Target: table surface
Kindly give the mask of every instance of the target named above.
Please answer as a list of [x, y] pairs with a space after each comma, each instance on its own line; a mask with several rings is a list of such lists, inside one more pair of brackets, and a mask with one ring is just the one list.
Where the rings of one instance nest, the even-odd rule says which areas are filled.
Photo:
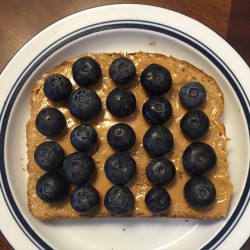
[[[160, 0], [127, 1], [99, 0], [73, 0], [69, 1], [63, 0], [45, 0], [41, 1], [27, 0], [0, 0], [0, 73], [9, 61], [22, 46], [30, 39], [39, 32], [51, 24], [63, 17], [88, 8], [107, 4], [120, 3], [136, 3], [153, 5], [171, 9], [191, 17], [201, 22], [216, 32], [223, 38], [238, 52], [248, 65], [250, 65], [250, 0], [191, 0], [166, 1]], [[4, 250], [11, 249], [11, 247], [0, 231], [0, 249]], [[240, 249], [245, 250], [250, 249], [250, 239]]]

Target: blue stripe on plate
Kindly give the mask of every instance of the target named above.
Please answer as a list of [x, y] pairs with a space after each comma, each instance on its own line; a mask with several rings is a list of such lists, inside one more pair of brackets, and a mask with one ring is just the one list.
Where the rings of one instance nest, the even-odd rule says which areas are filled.
[[[5, 136], [9, 118], [12, 108], [20, 91], [25, 84], [27, 80], [40, 63], [43, 61], [56, 51], [71, 42], [87, 35], [107, 30], [124, 29], [132, 29], [147, 30], [173, 37], [185, 43], [194, 48], [205, 56], [221, 71], [233, 88], [237, 95], [243, 109], [247, 122], [248, 128], [250, 128], [250, 122], [249, 101], [239, 81], [230, 69], [221, 58], [199, 41], [193, 37], [181, 31], [171, 27], [156, 23], [144, 21], [130, 20], [121, 20], [117, 21], [113, 21], [100, 23], [83, 28], [75, 31], [60, 39], [52, 44], [35, 57], [33, 61], [26, 67], [15, 83], [7, 98], [1, 113], [0, 116], [1, 127], [0, 134], [0, 161], [1, 185], [0, 187], [9, 209], [13, 217], [22, 230], [27, 236], [38, 248], [45, 249], [52, 249], [42, 238], [41, 239], [27, 222], [22, 215], [12, 195], [8, 181], [5, 167], [4, 154]], [[243, 192], [239, 202], [235, 210], [223, 228], [216, 234], [214, 238], [203, 247], [203, 249], [214, 249], [223, 242], [237, 224], [244, 212], [250, 199], [250, 173], [248, 173], [247, 181]]]

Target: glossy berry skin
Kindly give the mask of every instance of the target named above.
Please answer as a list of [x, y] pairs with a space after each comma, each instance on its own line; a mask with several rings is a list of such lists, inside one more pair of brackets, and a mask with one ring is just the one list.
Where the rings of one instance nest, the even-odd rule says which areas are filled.
[[95, 164], [93, 159], [89, 156], [83, 153], [79, 152], [74, 152], [69, 155], [64, 159], [62, 167], [63, 169], [63, 173], [67, 181], [73, 184], [80, 185], [78, 184], [83, 184], [88, 182], [95, 169]]
[[136, 105], [136, 99], [133, 93], [128, 89], [127, 89], [119, 87], [114, 89], [108, 94], [106, 101], [106, 105], [109, 112], [113, 115], [120, 117], [125, 117], [129, 116], [135, 111]]
[[156, 96], [148, 99], [144, 104], [142, 108], [142, 112], [143, 116], [150, 124], [155, 125], [162, 125], [167, 121], [168, 121], [172, 114], [172, 106], [170, 102], [165, 98], [160, 96]]
[[85, 152], [93, 149], [97, 142], [98, 138], [97, 132], [96, 132], [95, 128], [90, 125], [79, 125], [73, 129], [70, 135], [70, 139], [72, 146], [81, 152]]
[[36, 192], [39, 198], [44, 201], [48, 203], [52, 203], [57, 202], [64, 198], [66, 195], [68, 191], [68, 184], [65, 178], [60, 174], [56, 172], [47, 172], [39, 178], [36, 184]]
[[185, 150], [182, 156], [183, 165], [185, 170], [191, 175], [199, 176], [212, 169], [216, 165], [217, 159], [216, 153], [210, 145], [202, 142], [194, 142], [190, 144], [189, 144]]
[[70, 196], [70, 203], [73, 209], [77, 212], [83, 214], [89, 214], [94, 212], [94, 211], [98, 206], [100, 202], [100, 199], [98, 191], [92, 186], [88, 184], [83, 184], [81, 185], [76, 187], [72, 192]]
[[110, 77], [115, 83], [122, 84], [127, 84], [131, 82], [134, 78], [136, 74], [136, 69], [134, 64], [133, 61], [128, 58], [124, 57], [120, 57], [113, 60], [109, 68], [109, 73]]
[[131, 213], [134, 208], [135, 204], [135, 201], [134, 196], [130, 189], [125, 186], [121, 186], [117, 185], [116, 186], [112, 186], [107, 192], [104, 199], [104, 204], [107, 210], [112, 214], [118, 216], [122, 216]]
[[124, 153], [113, 153], [106, 161], [104, 167], [106, 177], [114, 184], [123, 185], [127, 183], [131, 180], [134, 175], [136, 171], [136, 163], [134, 159], [129, 155]]
[[66, 77], [60, 74], [52, 74], [45, 79], [43, 90], [45, 95], [48, 99], [56, 102], [59, 101], [66, 100], [69, 96], [72, 90], [72, 85], [69, 79]]
[[66, 127], [66, 120], [62, 112], [55, 108], [45, 108], [38, 112], [35, 122], [35, 125], [38, 131], [45, 136], [52, 137], [54, 137], [60, 135]]
[[203, 208], [207, 207], [211, 204], [212, 204], [215, 199], [216, 195], [216, 189], [212, 181], [206, 177], [202, 176], [198, 176], [200, 177], [191, 177], [186, 183], [184, 187], [184, 196], [186, 200], [192, 207], [199, 208]]
[[209, 130], [210, 122], [208, 117], [203, 111], [199, 110], [191, 110], [187, 112], [186, 112], [184, 116], [182, 118], [180, 122], [180, 126], [184, 134], [188, 137], [192, 139], [198, 139], [207, 134], [208, 130]]
[[107, 137], [107, 139], [110, 146], [116, 150], [116, 151], [121, 152], [129, 150], [135, 143], [136, 139], [136, 136], [134, 131], [132, 127], [127, 124], [123, 123], [119, 123], [114, 125], [108, 130]]
[[140, 77], [141, 81], [141, 83], [143, 87], [149, 95], [154, 96], [160, 96], [165, 94], [171, 89], [172, 85], [172, 78], [170, 73], [169, 70], [162, 66], [158, 64], [151, 64], [145, 68], [142, 72]]
[[171, 201], [169, 193], [164, 189], [160, 187], [152, 187], [147, 193], [145, 197], [145, 203], [148, 209], [154, 214], [161, 214], [165, 213], [168, 209]]
[[72, 67], [72, 71], [73, 77], [76, 83], [82, 86], [84, 86], [86, 87], [94, 84], [98, 82], [102, 74], [102, 71], [100, 65], [94, 58], [86, 56], [78, 59], [75, 61]]
[[34, 153], [34, 159], [38, 166], [47, 171], [53, 171], [59, 169], [64, 159], [64, 151], [60, 144], [55, 141], [45, 141], [37, 146]]
[[171, 161], [166, 158], [162, 157], [158, 157], [158, 158], [153, 159], [148, 165], [146, 169], [146, 175], [149, 181], [153, 184], [157, 186], [162, 186], [167, 184], [171, 182], [173, 179], [176, 173], [176, 170], [174, 165]]
[[181, 90], [180, 88], [179, 96], [180, 100], [183, 106], [188, 109], [192, 109], [197, 107], [204, 103], [206, 99], [206, 91], [203, 85], [198, 82], [189, 82], [182, 86]]
[[96, 92], [94, 90], [85, 88], [79, 88], [75, 90], [74, 89], [71, 94], [68, 101], [68, 107], [71, 114], [77, 119], [87, 121], [92, 119], [96, 117], [101, 111], [102, 107], [102, 103], [100, 98]]
[[173, 145], [173, 136], [172, 134], [166, 127], [162, 126], [151, 126], [146, 132], [143, 138], [143, 144], [145, 149], [150, 155], [154, 157], [158, 157], [162, 156], [167, 153], [172, 149]]

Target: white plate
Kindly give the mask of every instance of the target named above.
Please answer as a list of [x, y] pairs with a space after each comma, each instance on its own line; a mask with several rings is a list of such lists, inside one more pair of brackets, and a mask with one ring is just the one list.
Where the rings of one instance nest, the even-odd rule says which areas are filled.
[[[239, 248], [249, 236], [250, 208], [248, 204], [249, 200], [250, 181], [249, 166], [249, 112], [250, 74], [248, 66], [228, 44], [211, 30], [194, 20], [172, 11], [156, 7], [139, 5], [110, 5], [86, 10], [65, 18], [49, 27], [37, 35], [22, 48], [10, 62], [1, 74], [0, 97], [0, 152], [1, 180], [0, 205], [1, 209], [0, 220], [0, 228], [12, 246], [16, 249], [52, 248], [61, 249], [192, 249], [208, 248], [235, 249]], [[201, 68], [216, 79], [225, 96], [225, 113], [223, 117], [230, 140], [228, 144], [231, 180], [234, 186], [234, 190], [228, 216], [224, 219], [209, 221], [177, 219], [120, 219], [65, 220], [49, 222], [41, 222], [33, 218], [27, 209], [26, 196], [27, 173], [26, 166], [25, 125], [29, 116], [29, 94], [35, 80], [46, 70], [66, 59], [77, 55], [83, 52], [115, 52], [124, 51], [133, 52], [139, 50], [162, 53], [186, 60]]]

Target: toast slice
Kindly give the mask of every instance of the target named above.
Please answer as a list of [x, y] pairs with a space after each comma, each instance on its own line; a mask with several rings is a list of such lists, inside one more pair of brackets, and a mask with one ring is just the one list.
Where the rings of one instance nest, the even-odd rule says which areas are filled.
[[[111, 125], [120, 122], [128, 123], [134, 130], [136, 134], [136, 143], [129, 153], [135, 159], [137, 166], [136, 174], [127, 185], [135, 196], [135, 208], [129, 216], [140, 217], [156, 217], [147, 208], [144, 201], [145, 195], [152, 185], [147, 179], [145, 169], [151, 158], [146, 152], [142, 143], [144, 134], [150, 125], [146, 122], [141, 113], [143, 103], [149, 98], [140, 83], [140, 74], [145, 67], [152, 63], [157, 63], [165, 67], [170, 71], [173, 81], [172, 89], [164, 96], [171, 102], [173, 109], [173, 115], [165, 125], [172, 133], [174, 138], [174, 147], [166, 156], [174, 163], [176, 170], [176, 175], [173, 181], [164, 187], [169, 193], [171, 198], [171, 203], [167, 212], [157, 216], [208, 219], [212, 219], [226, 216], [228, 210], [232, 188], [229, 177], [226, 143], [227, 139], [224, 125], [221, 120], [224, 109], [224, 103], [223, 94], [215, 80], [204, 72], [187, 62], [172, 57], [159, 54], [139, 52], [130, 54], [114, 53], [87, 53], [65, 61], [42, 75], [34, 85], [31, 95], [30, 117], [27, 126], [28, 181], [28, 207], [33, 216], [41, 220], [48, 220], [62, 218], [105, 217], [112, 217], [105, 207], [103, 200], [108, 189], [113, 185], [106, 177], [103, 169], [105, 161], [114, 151], [107, 142], [107, 132]], [[35, 126], [35, 119], [39, 111], [45, 107], [55, 107], [62, 111], [66, 118], [67, 124], [67, 133], [56, 139], [64, 149], [66, 155], [76, 151], [72, 146], [69, 139], [70, 131], [81, 122], [71, 116], [65, 104], [50, 102], [43, 93], [44, 80], [51, 74], [59, 73], [69, 78], [74, 88], [78, 87], [72, 78], [71, 67], [75, 60], [86, 55], [93, 57], [98, 61], [102, 69], [102, 79], [91, 88], [95, 90], [101, 98], [103, 106], [102, 113], [88, 123], [94, 126], [99, 136], [99, 148], [92, 155], [96, 165], [96, 174], [90, 183], [99, 191], [101, 202], [99, 207], [92, 215], [82, 215], [74, 211], [69, 202], [69, 197], [57, 204], [49, 204], [42, 201], [36, 194], [35, 188], [37, 180], [44, 172], [34, 161], [34, 151], [39, 144], [49, 139], [38, 132]], [[192, 208], [185, 200], [183, 194], [183, 187], [190, 177], [186, 172], [183, 167], [181, 158], [184, 150], [192, 141], [184, 136], [180, 129], [180, 119], [187, 110], [179, 103], [179, 91], [182, 85], [190, 81], [197, 81], [203, 84], [207, 92], [206, 102], [199, 108], [205, 112], [210, 120], [210, 128], [208, 134], [200, 140], [212, 146], [217, 156], [217, 163], [214, 169], [205, 174], [214, 183], [217, 192], [215, 201], [209, 207], [202, 209]], [[136, 76], [130, 88], [136, 97], [137, 105], [135, 113], [126, 118], [116, 118], [107, 111], [105, 101], [109, 92], [117, 86], [110, 78], [108, 72], [109, 66], [114, 59], [121, 56], [126, 56], [134, 62], [136, 67]]]

